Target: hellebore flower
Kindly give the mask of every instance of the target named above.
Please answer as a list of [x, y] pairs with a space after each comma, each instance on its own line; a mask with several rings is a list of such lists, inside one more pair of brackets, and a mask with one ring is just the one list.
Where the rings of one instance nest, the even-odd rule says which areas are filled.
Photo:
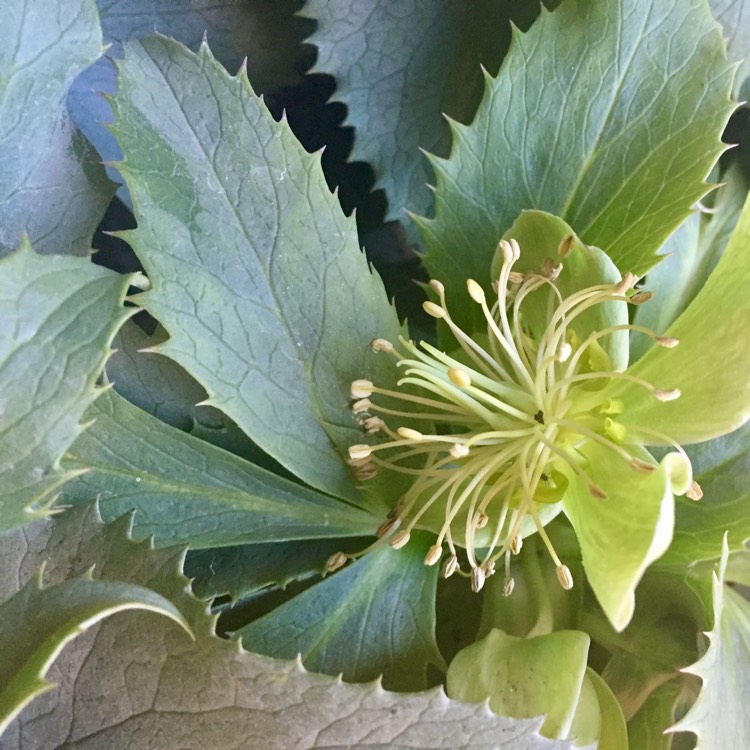
[[[395, 549], [406, 545], [414, 528], [428, 529], [438, 536], [423, 562], [433, 566], [443, 559], [443, 576], [459, 573], [470, 578], [472, 590], [479, 591], [500, 562], [504, 567], [506, 596], [513, 592], [512, 556], [520, 551], [523, 537], [536, 532], [545, 544], [564, 589], [574, 586], [570, 570], [559, 557], [544, 527], [563, 510], [576, 531], [588, 580], [615, 628], [623, 629], [633, 614], [635, 586], [648, 565], [666, 551], [673, 535], [675, 494], [698, 500], [702, 497], [688, 458], [678, 441], [695, 442], [732, 429], [747, 419], [747, 387], [731, 400], [738, 406], [716, 419], [694, 420], [696, 398], [710, 400], [710, 395], [691, 393], [684, 411], [679, 411], [685, 364], [702, 363], [705, 344], [688, 324], [702, 305], [716, 305], [709, 287], [665, 336], [629, 322], [628, 307], [649, 302], [650, 292], [635, 289], [636, 277], [627, 272], [621, 275], [602, 251], [584, 246], [561, 220], [541, 212], [525, 212], [499, 245], [492, 276], [493, 298], [473, 279], [466, 280], [466, 293], [483, 314], [483, 329], [467, 333], [452, 320], [443, 283], [434, 279], [429, 285], [437, 300], [424, 302], [425, 311], [444, 325], [452, 342], [443, 350], [425, 342], [373, 340], [373, 351], [392, 358], [403, 374], [395, 391], [363, 378], [352, 383], [353, 408], [369, 441], [351, 446], [348, 459], [356, 477], [365, 482], [381, 470], [403, 474], [411, 482], [377, 533]], [[655, 345], [642, 360], [627, 368], [628, 335], [647, 335]], [[658, 463], [647, 450], [647, 445], [666, 445], [672, 449]], [[714, 287], [725, 284], [729, 257], [718, 271]], [[346, 562], [345, 554], [329, 560], [331, 570]], [[744, 349], [735, 366], [748, 368]], [[554, 238], [556, 258], [546, 257]], [[714, 340], [710, 351], [721, 352], [722, 344]], [[672, 358], [686, 348], [689, 354]]]

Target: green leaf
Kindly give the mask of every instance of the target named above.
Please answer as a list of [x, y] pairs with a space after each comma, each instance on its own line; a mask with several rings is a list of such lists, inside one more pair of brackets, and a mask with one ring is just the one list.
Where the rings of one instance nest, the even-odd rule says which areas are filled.
[[95, 637], [77, 638], [58, 658], [61, 688], [40, 697], [11, 725], [2, 740], [8, 747], [29, 746], [94, 750], [132, 746], [134, 737], [149, 750], [172, 750], [176, 747], [216, 747], [228, 745], [280, 750], [296, 747], [328, 749], [350, 747], [483, 750], [488, 747], [517, 750], [519, 739], [528, 750], [569, 750], [569, 744], [547, 740], [536, 733], [537, 722], [506, 719], [492, 715], [485, 705], [471, 706], [447, 699], [441, 689], [406, 695], [385, 692], [379, 684], [348, 685], [335, 678], [305, 672], [298, 662], [279, 661], [245, 652], [236, 644], [213, 636], [213, 622], [204, 605], [190, 596], [187, 579], [177, 574], [179, 556], [172, 550], [150, 551], [147, 544], [126, 542], [124, 521], [103, 528], [87, 509], [76, 509], [51, 521], [39, 522], [20, 532], [0, 536], [0, 593], [9, 582], [23, 586], [43, 559], [48, 558], [47, 572], [55, 581], [80, 574], [95, 560], [111, 576], [160, 592], [182, 612], [196, 636], [192, 642], [171, 623], [135, 612], [102, 622]]
[[673, 736], [665, 731], [674, 721], [675, 712], [682, 688], [679, 680], [672, 680], [656, 689], [635, 716], [628, 723], [628, 737], [631, 750], [671, 750]]
[[281, 658], [293, 658], [298, 654], [307, 668], [326, 673], [342, 673], [345, 680], [366, 681], [383, 675], [383, 682], [387, 687], [404, 691], [425, 689], [427, 664], [442, 666], [442, 660], [436, 646], [434, 632], [435, 623], [434, 604], [438, 569], [422, 564], [433, 538], [421, 533], [400, 551], [383, 544], [337, 574], [324, 580], [275, 610], [237, 631], [244, 646], [250, 650]]
[[750, 603], [736, 591], [724, 585], [724, 574], [727, 558], [726, 546], [718, 572], [712, 576], [714, 626], [708, 634], [709, 648], [699, 661], [684, 670], [699, 677], [703, 683], [698, 699], [687, 714], [673, 727], [673, 731], [690, 731], [698, 737], [696, 750], [719, 750], [750, 747], [750, 721], [747, 714], [747, 697], [750, 691]]
[[[624, 413], [629, 424], [662, 432], [680, 443], [700, 442], [731, 432], [745, 423], [750, 416], [750, 379], [747, 375], [750, 364], [750, 350], [746, 345], [744, 334], [750, 327], [750, 298], [744, 284], [736, 282], [750, 277], [750, 254], [746, 251], [750, 240], [750, 201], [749, 197], [719, 263], [697, 296], [666, 333], [680, 340], [678, 347], [668, 351], [655, 346], [629, 369], [628, 373], [661, 388], [680, 388], [681, 398], [666, 403], [644, 396], [643, 388], [632, 383], [621, 383], [612, 387], [612, 396], [622, 399], [625, 405]], [[648, 444], [663, 444], [663, 440], [644, 431]]]
[[[676, 320], [698, 293], [715, 267], [731, 236], [743, 207], [748, 192], [746, 183], [739, 166], [733, 165], [722, 178], [726, 184], [715, 190], [712, 213], [694, 213], [668, 239], [659, 252], [666, 257], [648, 273], [645, 287], [655, 295], [651, 301], [635, 308], [634, 322], [650, 328], [658, 333], [664, 331]], [[635, 335], [631, 348], [631, 354], [634, 360], [643, 355], [653, 343], [649, 337]]]
[[[579, 450], [590, 461], [586, 469], [593, 482], [606, 489], [607, 497], [603, 499], [595, 498], [589, 490], [589, 483], [565, 467], [570, 483], [563, 501], [564, 509], [574, 528], [581, 548], [583, 564], [588, 582], [615, 630], [622, 631], [632, 618], [635, 604], [635, 589], [648, 565], [663, 554], [671, 541], [674, 522], [674, 511], [672, 454], [666, 457], [654, 472], [647, 474], [635, 472], [619, 455], [602, 445], [591, 442]], [[627, 544], [618, 543], [627, 538]]]
[[95, 581], [88, 575], [68, 580], [46, 588], [42, 587], [42, 567], [37, 576], [6, 602], [0, 604], [0, 653], [4, 654], [0, 668], [0, 735], [5, 730], [12, 719], [37, 696], [54, 688], [55, 684], [46, 680], [45, 675], [63, 648], [77, 636], [105, 618], [122, 611], [140, 609], [162, 614], [189, 629], [179, 612], [168, 600], [144, 587], [112, 581]]
[[622, 709], [614, 695], [605, 682], [594, 670], [588, 667], [586, 671], [585, 680], [589, 682], [595, 691], [597, 702], [597, 706], [600, 716], [600, 723], [598, 735], [597, 750], [629, 750], [628, 733]]
[[93, 149], [71, 123], [64, 105], [65, 96], [75, 76], [96, 60], [103, 52], [101, 32], [94, 0], [71, 0], [62, 4], [57, 0], [36, 0], [32, 3], [15, 0], [4, 6], [4, 38], [0, 55], [0, 257], [17, 246], [25, 233], [41, 253], [89, 254], [92, 236], [114, 192]]
[[[598, 248], [586, 246], [576, 235], [570, 226], [557, 217], [542, 211], [529, 210], [522, 212], [505, 234], [504, 239], [516, 239], [521, 250], [521, 257], [513, 269], [522, 272], [538, 272], [547, 258], [560, 262], [558, 249], [563, 239], [572, 237], [561, 273], [556, 282], [563, 299], [591, 285], [618, 283], [622, 276], [607, 254]], [[585, 340], [589, 334], [610, 327], [628, 324], [628, 311], [626, 302], [608, 301], [586, 311], [575, 319], [570, 326], [581, 339]], [[601, 340], [601, 345], [612, 361], [612, 369], [624, 370], [628, 363], [628, 331], [617, 331]], [[525, 309], [527, 323], [537, 338], [541, 337], [548, 325], [546, 298], [538, 306], [531, 302]], [[501, 255], [497, 252], [489, 275], [478, 281], [486, 286], [489, 294], [489, 281], [498, 278], [502, 261]], [[544, 296], [548, 290], [543, 288], [537, 295]]]
[[541, 733], [550, 738], [567, 738], [569, 734], [584, 681], [589, 643], [588, 635], [578, 631], [559, 631], [527, 639], [515, 637], [494, 628], [486, 637], [462, 650], [450, 664], [447, 675], [447, 692], [452, 698], [472, 702], [488, 700], [489, 706], [495, 713], [516, 718], [527, 718], [545, 715]]
[[522, 209], [538, 208], [559, 216], [574, 228], [584, 242], [604, 249], [621, 270], [642, 274], [655, 263], [655, 251], [690, 212], [692, 204], [709, 190], [703, 179], [723, 149], [719, 138], [733, 106], [729, 99], [733, 71], [726, 61], [721, 35], [703, 0], [657, 5], [652, 0], [581, 2], [566, 0], [552, 13], [545, 12], [526, 34], [516, 33], [497, 79], [488, 78], [484, 97], [472, 126], [453, 125], [453, 149], [449, 160], [431, 158], [437, 177], [435, 218], [419, 220], [427, 250], [426, 264], [433, 277], [458, 283], [467, 277], [485, 278], [496, 244]]
[[729, 59], [739, 63], [735, 76], [734, 87], [734, 96], [741, 100], [746, 100], [747, 89], [744, 85], [750, 75], [750, 4], [745, 0], [708, 0], [715, 19], [721, 24], [726, 41]]
[[89, 470], [64, 489], [65, 502], [81, 504], [99, 496], [104, 519], [113, 519], [136, 508], [134, 532], [138, 537], [152, 536], [159, 546], [188, 543], [194, 548], [311, 538], [372, 534], [380, 521], [368, 513], [283, 478], [165, 424], [132, 405], [111, 391], [99, 399], [86, 415], [94, 423], [78, 439], [64, 458], [64, 466], [71, 471]]
[[[509, 3], [490, 0], [431, 2], [390, 3], [386, 1], [362, 4], [349, 0], [333, 3], [322, 0], [307, 0], [301, 13], [317, 21], [317, 30], [307, 40], [318, 48], [318, 58], [311, 72], [326, 73], [335, 77], [337, 85], [333, 98], [347, 106], [345, 125], [354, 127], [354, 143], [349, 160], [369, 162], [375, 173], [375, 188], [384, 189], [388, 202], [387, 220], [404, 219], [404, 207], [426, 214], [432, 207], [432, 196], [427, 186], [431, 175], [419, 152], [420, 146], [440, 155], [448, 155], [451, 133], [443, 114], [467, 123], [472, 119], [483, 92], [480, 65], [495, 73], [510, 41]], [[415, 29], [420, 37], [415, 44]]]
[[700, 560], [708, 560], [720, 557], [725, 533], [729, 551], [745, 550], [745, 543], [750, 537], [750, 515], [747, 510], [750, 499], [750, 423], [746, 423], [742, 428], [723, 437], [690, 447], [688, 451], [699, 483], [703, 491], [703, 498], [698, 503], [681, 497], [676, 500], [675, 532], [672, 544], [658, 565], [686, 566]]
[[86, 259], [61, 256], [42, 256], [35, 253], [28, 241], [24, 240], [16, 252], [0, 260], [0, 395], [0, 529], [18, 526], [48, 513], [56, 490], [77, 472], [59, 468], [59, 458], [83, 429], [80, 422], [86, 408], [103, 390], [95, 385], [110, 351], [109, 345], [117, 329], [130, 314], [122, 305], [129, 279], [94, 265]]
[[355, 498], [358, 492], [344, 458], [346, 447], [362, 440], [348, 406], [350, 381], [364, 376], [388, 384], [394, 377], [384, 358], [369, 357], [369, 342], [376, 337], [397, 338], [400, 328], [379, 279], [372, 275], [357, 244], [355, 221], [342, 215], [337, 198], [328, 191], [316, 156], [307, 155], [284, 122], [276, 123], [251, 89], [243, 72], [233, 79], [220, 67], [204, 44], [197, 56], [169, 39], [155, 37], [126, 45], [125, 61], [120, 64], [120, 92], [114, 104], [116, 119], [114, 131], [127, 159], [118, 166], [132, 194], [139, 229], [128, 235], [150, 278], [154, 289], [142, 297], [147, 308], [165, 326], [172, 338], [158, 350], [176, 360], [207, 389], [211, 403], [232, 418], [259, 446], [310, 485], [342, 497]]

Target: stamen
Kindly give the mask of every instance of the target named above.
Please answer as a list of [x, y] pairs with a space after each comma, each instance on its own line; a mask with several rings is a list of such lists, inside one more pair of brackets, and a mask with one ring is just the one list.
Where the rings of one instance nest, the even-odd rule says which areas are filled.
[[359, 444], [350, 446], [348, 450], [350, 458], [354, 461], [356, 461], [369, 458], [372, 454], [372, 447], [365, 444]]
[[473, 592], [477, 593], [483, 588], [485, 581], [486, 576], [483, 570], [478, 567], [473, 567], [471, 573], [471, 587]]
[[703, 497], [703, 492], [700, 486], [696, 480], [692, 480], [688, 488], [685, 493], [685, 496], [689, 499], [695, 501], [700, 501]]
[[563, 564], [559, 564], [556, 569], [556, 573], [558, 581], [563, 589], [568, 590], [572, 589], [574, 584], [571, 572], [567, 566]]
[[511, 596], [515, 586], [515, 580], [511, 577], [506, 577], [504, 581], [503, 588], [503, 596], [507, 598], [507, 597]]
[[462, 458], [468, 456], [470, 452], [470, 448], [464, 444], [458, 443], [454, 443], [451, 447], [449, 451], [451, 455], [455, 458]]
[[432, 317], [437, 319], [441, 319], [445, 317], [446, 313], [445, 309], [434, 303], [428, 300], [424, 302], [422, 306], [425, 312]]
[[442, 545], [434, 544], [428, 551], [425, 557], [424, 562], [425, 566], [432, 566], [436, 564], [439, 560], [443, 552]]
[[470, 376], [463, 370], [456, 368], [450, 368], [448, 371], [448, 376], [452, 383], [458, 387], [467, 388], [472, 384]]
[[351, 387], [351, 399], [365, 399], [371, 396], [373, 392], [373, 383], [368, 380], [360, 379], [352, 382]]
[[655, 342], [661, 346], [670, 349], [676, 347], [679, 343], [679, 339], [673, 337], [661, 336], [655, 336]]
[[653, 298], [653, 293], [649, 291], [639, 291], [627, 299], [628, 302], [633, 305], [639, 305], [649, 301], [649, 300]]
[[404, 530], [399, 532], [390, 540], [389, 545], [394, 549], [399, 549], [405, 546], [408, 542], [410, 538], [410, 535], [408, 531]]
[[372, 403], [368, 398], [364, 398], [355, 402], [351, 407], [354, 414], [359, 414], [368, 412], [372, 408]]
[[397, 434], [404, 439], [416, 442], [420, 442], [424, 440], [424, 435], [418, 431], [410, 428], [404, 427], [399, 427], [397, 430]]
[[670, 390], [654, 389], [653, 394], [659, 401], [666, 402], [672, 401], [677, 399], [680, 397], [681, 393], [679, 389], [675, 388]]
[[395, 349], [394, 345], [386, 339], [376, 338], [371, 343], [371, 347], [374, 352], [378, 352], [393, 353]]
[[326, 570], [331, 573], [334, 572], [345, 565], [348, 560], [348, 556], [342, 552], [336, 552], [328, 558], [324, 566]]
[[448, 578], [454, 574], [460, 568], [459, 563], [456, 555], [454, 554], [445, 560], [441, 571], [443, 578]]

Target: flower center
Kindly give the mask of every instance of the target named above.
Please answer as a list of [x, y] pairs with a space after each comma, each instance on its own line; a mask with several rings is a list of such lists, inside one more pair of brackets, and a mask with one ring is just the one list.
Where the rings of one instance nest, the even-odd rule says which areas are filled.
[[[467, 282], [468, 295], [481, 308], [487, 331], [476, 337], [468, 336], [449, 316], [443, 284], [433, 280], [430, 285], [440, 302], [424, 302], [425, 312], [446, 324], [457, 344], [449, 354], [425, 342], [417, 344], [402, 338], [397, 345], [379, 338], [372, 342], [372, 350], [390, 355], [404, 372], [395, 390], [384, 389], [365, 379], [352, 382], [353, 408], [367, 437], [386, 436], [383, 442], [350, 446], [348, 459], [356, 478], [367, 481], [383, 468], [411, 476], [412, 484], [377, 532], [396, 550], [407, 543], [414, 528], [439, 528], [438, 538], [425, 557], [425, 565], [435, 565], [448, 550], [442, 571], [446, 577], [456, 572], [470, 577], [473, 590], [479, 591], [501, 557], [505, 557], [505, 594], [511, 593], [510, 557], [520, 551], [523, 537], [536, 530], [555, 564], [559, 583], [568, 590], [574, 584], [569, 569], [560, 560], [543, 526], [556, 514], [567, 487], [566, 466], [585, 481], [592, 496], [605, 501], [607, 493], [590, 478], [580, 447], [591, 440], [617, 453], [636, 472], [651, 473], [656, 467], [632, 455], [625, 446], [628, 429], [621, 420], [622, 403], [606, 397], [605, 388], [614, 378], [637, 383], [658, 400], [667, 401], [680, 397], [678, 390], [662, 390], [627, 373], [615, 371], [601, 341], [617, 331], [634, 330], [650, 336], [658, 345], [671, 348], [679, 342], [634, 324], [611, 325], [580, 339], [575, 332], [575, 320], [595, 306], [613, 302], [639, 304], [648, 300], [651, 293], [632, 290], [637, 278], [628, 273], [616, 284], [596, 285], [563, 297], [556, 284], [563, 265], [547, 259], [539, 272], [522, 274], [512, 270], [521, 253], [516, 241], [500, 242], [503, 261], [496, 287], [497, 297], [490, 307], [483, 289], [473, 279]], [[536, 310], [546, 289], [546, 328], [535, 336], [525, 314], [532, 294]], [[328, 560], [331, 571], [355, 555], [337, 555]], [[457, 547], [464, 547], [469, 571], [461, 571]]]

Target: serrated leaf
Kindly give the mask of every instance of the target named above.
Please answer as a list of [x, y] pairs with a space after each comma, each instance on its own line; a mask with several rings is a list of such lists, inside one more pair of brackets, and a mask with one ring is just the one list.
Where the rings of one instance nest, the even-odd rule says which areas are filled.
[[725, 547], [718, 573], [712, 575], [714, 626], [707, 634], [710, 646], [700, 660], [683, 671], [698, 676], [703, 682], [700, 694], [689, 712], [673, 727], [671, 731], [689, 731], [697, 736], [696, 750], [723, 750], [727, 748], [742, 748], [750, 746], [750, 719], [747, 713], [747, 696], [750, 692], [750, 603], [737, 592], [723, 583], [728, 553]]
[[135, 508], [134, 532], [138, 537], [152, 536], [159, 546], [188, 543], [194, 548], [311, 538], [325, 538], [373, 533], [380, 520], [364, 511], [273, 474], [240, 458], [162, 423], [110, 391], [102, 396], [90, 409], [86, 417], [94, 422], [76, 441], [64, 458], [64, 467], [71, 471], [89, 470], [64, 488], [65, 502], [81, 504], [99, 496], [103, 517], [109, 521]]
[[0, 257], [16, 247], [26, 233], [40, 253], [89, 254], [92, 236], [114, 192], [94, 150], [70, 122], [64, 102], [72, 80], [102, 54], [102, 39], [94, 0], [71, 0], [62, 4], [58, 0], [12, 1], [3, 7], [4, 40], [0, 52]]
[[250, 89], [244, 74], [232, 79], [217, 63], [205, 45], [196, 56], [173, 41], [155, 36], [126, 46], [126, 59], [120, 66], [120, 93], [116, 100], [116, 134], [127, 159], [120, 166], [134, 201], [139, 229], [129, 236], [154, 286], [144, 297], [146, 306], [173, 337], [159, 350], [177, 361], [207, 389], [211, 403], [232, 418], [260, 447], [310, 485], [339, 496], [353, 498], [358, 494], [344, 457], [347, 446], [362, 440], [348, 407], [350, 382], [365, 375], [389, 384], [394, 376], [384, 359], [369, 356], [369, 342], [376, 337], [396, 338], [400, 327], [379, 279], [372, 275], [357, 244], [355, 222], [343, 216], [335, 197], [327, 190], [317, 157], [306, 154], [284, 122], [276, 123]]
[[750, 3], [745, 0], [708, 0], [715, 19], [721, 24], [726, 41], [729, 58], [740, 63], [736, 73], [734, 85], [734, 96], [741, 100], [746, 99], [746, 89], [744, 85], [750, 74]]
[[159, 32], [177, 39], [189, 47], [198, 47], [204, 35], [218, 52], [217, 57], [229, 71], [236, 71], [246, 58], [249, 77], [257, 93], [269, 92], [281, 86], [296, 83], [300, 77], [295, 70], [307, 24], [293, 15], [299, 4], [296, 0], [248, 0], [244, 2], [232, 0], [97, 0], [105, 44], [110, 44], [106, 57], [102, 57], [75, 80], [68, 96], [68, 107], [76, 124], [96, 147], [101, 158], [108, 161], [120, 159], [121, 153], [115, 139], [102, 124], [113, 122], [111, 106], [99, 93], [114, 94], [117, 86], [116, 72], [111, 59], [122, 57], [122, 42]]
[[370, 552], [342, 571], [324, 580], [273, 611], [235, 632], [247, 649], [282, 658], [294, 658], [298, 653], [307, 668], [326, 673], [343, 673], [344, 679], [361, 682], [383, 676], [384, 685], [399, 690], [417, 690], [426, 687], [426, 668], [429, 663], [442, 666], [434, 635], [435, 620], [434, 603], [438, 569], [423, 565], [424, 557], [434, 538], [420, 533], [402, 550], [393, 550], [386, 544]]
[[[482, 95], [481, 65], [495, 73], [510, 40], [509, 3], [492, 0], [434, 2], [427, 0], [406, 3], [308, 0], [301, 13], [317, 21], [317, 31], [307, 40], [319, 49], [313, 72], [327, 73], [337, 80], [334, 98], [347, 106], [346, 124], [355, 128], [351, 161], [369, 162], [375, 173], [375, 188], [383, 188], [389, 203], [386, 220], [403, 219], [405, 206], [424, 214], [432, 208], [432, 196], [427, 186], [431, 176], [427, 165], [418, 153], [420, 147], [440, 155], [448, 155], [451, 133], [442, 113], [463, 122], [470, 122]], [[418, 28], [419, 42], [415, 43], [414, 32]]]
[[703, 180], [723, 148], [719, 137], [733, 107], [729, 99], [733, 71], [726, 61], [720, 32], [703, 0], [654, 4], [651, 0], [582, 2], [566, 0], [552, 13], [544, 12], [527, 34], [516, 34], [497, 79], [488, 78], [484, 97], [472, 126], [453, 126], [454, 144], [449, 160], [431, 159], [437, 174], [436, 219], [419, 221], [427, 249], [426, 263], [433, 277], [457, 281], [470, 276], [484, 283], [497, 242], [522, 209], [540, 208], [563, 218], [585, 242], [604, 249], [619, 268], [641, 274], [654, 264], [656, 250], [690, 211], [692, 204], [709, 189]]
[[41, 567], [37, 576], [7, 601], [0, 605], [0, 652], [4, 656], [0, 666], [0, 735], [16, 715], [37, 696], [55, 687], [54, 683], [49, 682], [44, 678], [50, 667], [65, 646], [76, 637], [103, 619], [119, 612], [137, 609], [146, 610], [164, 615], [188, 628], [179, 612], [168, 600], [144, 587], [115, 581], [97, 581], [86, 575], [43, 588]]
[[173, 551], [149, 551], [148, 545], [127, 543], [123, 521], [103, 529], [85, 510], [77, 509], [51, 522], [38, 523], [22, 533], [0, 536], [0, 556], [11, 547], [14, 556], [2, 558], [0, 585], [6, 580], [26, 582], [42, 558], [49, 557], [48, 572], [52, 580], [81, 573], [95, 558], [102, 562], [107, 574], [160, 592], [182, 612], [197, 637], [193, 643], [173, 625], [132, 613], [107, 621], [69, 646], [52, 669], [62, 682], [59, 690], [40, 697], [12, 724], [2, 740], [10, 747], [30, 748], [47, 746], [97, 750], [103, 747], [128, 747], [136, 736], [140, 747], [152, 750], [172, 750], [176, 747], [207, 748], [230, 745], [278, 750], [294, 748], [337, 750], [354, 747], [384, 748], [498, 750], [570, 750], [570, 743], [548, 740], [537, 734], [538, 721], [511, 720], [492, 715], [485, 705], [468, 705], [447, 699], [441, 689], [407, 695], [384, 692], [379, 684], [349, 685], [335, 678], [308, 673], [296, 662], [280, 661], [244, 652], [236, 644], [214, 637], [212, 621], [202, 605], [188, 593], [186, 579], [176, 573], [179, 556]]
[[697, 479], [703, 491], [703, 499], [695, 502], [682, 498], [676, 500], [675, 532], [672, 544], [658, 564], [683, 566], [702, 560], [708, 560], [720, 557], [725, 532], [729, 551], [742, 550], [750, 536], [750, 515], [747, 510], [750, 499], [750, 423], [724, 437], [693, 446], [687, 448]]
[[[647, 274], [646, 287], [655, 294], [649, 303], [635, 307], [634, 322], [650, 328], [658, 333], [666, 330], [688, 306], [704, 285], [726, 247], [740, 215], [748, 192], [748, 186], [738, 165], [733, 165], [722, 178], [725, 183], [712, 194], [713, 202], [711, 213], [696, 213], [689, 217], [668, 239], [660, 250], [660, 255], [667, 256]], [[639, 359], [654, 343], [646, 336], [633, 336], [631, 346], [631, 359]]]
[[95, 385], [109, 353], [109, 345], [117, 329], [129, 315], [122, 305], [129, 279], [95, 265], [86, 259], [61, 256], [40, 256], [25, 239], [16, 252], [0, 260], [0, 381], [0, 529], [21, 525], [48, 513], [56, 490], [76, 473], [59, 467], [60, 457], [82, 430], [81, 419], [86, 409], [102, 390]]

